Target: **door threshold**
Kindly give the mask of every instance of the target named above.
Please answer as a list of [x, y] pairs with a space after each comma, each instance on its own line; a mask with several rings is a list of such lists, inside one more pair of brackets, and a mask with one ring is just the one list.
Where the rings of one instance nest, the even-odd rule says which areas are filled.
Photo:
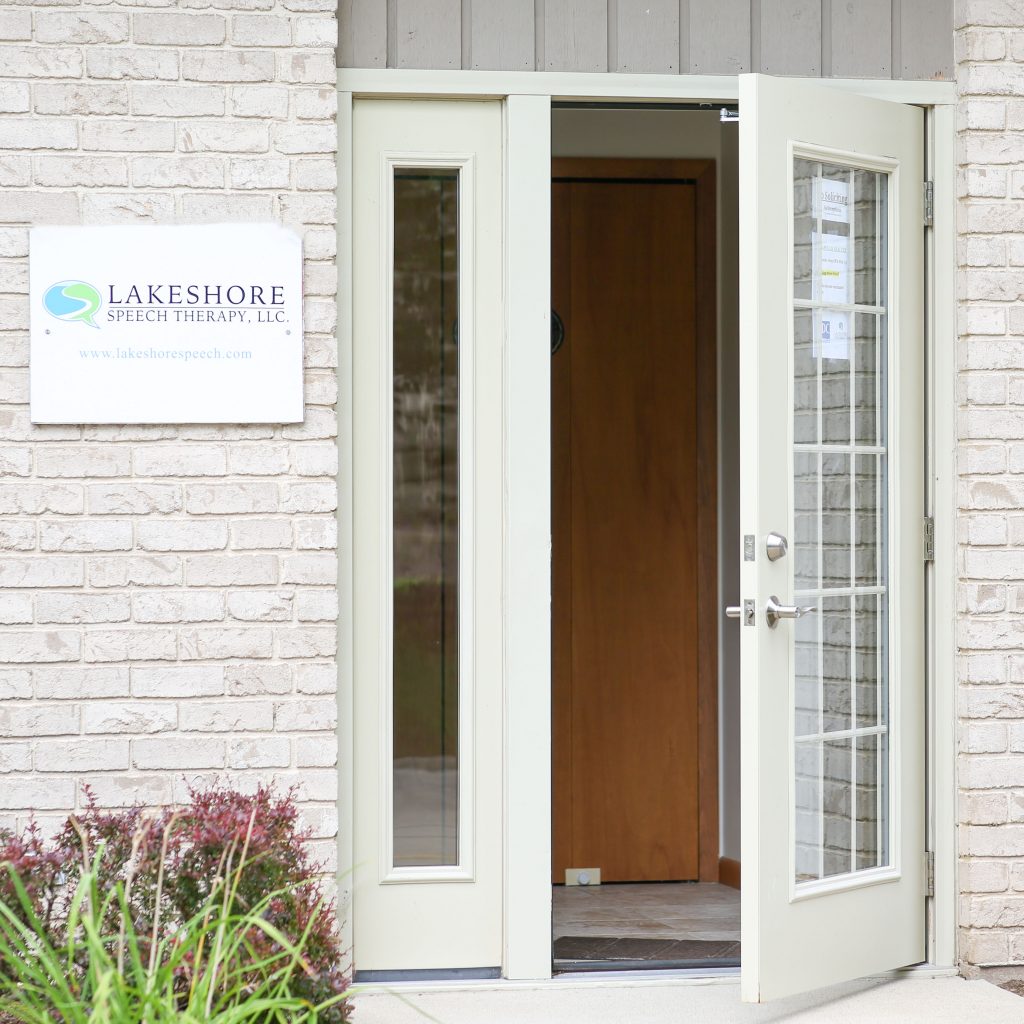
[[558, 977], [571, 974], [643, 973], [665, 971], [679, 972], [702, 971], [739, 971], [741, 961], [737, 958], [717, 958], [713, 960], [647, 960], [625, 959], [593, 960], [556, 960], [553, 964], [553, 975]]

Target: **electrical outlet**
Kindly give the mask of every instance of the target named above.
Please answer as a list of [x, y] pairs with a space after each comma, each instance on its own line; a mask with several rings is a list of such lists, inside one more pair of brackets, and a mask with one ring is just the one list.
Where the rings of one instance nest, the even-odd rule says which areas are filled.
[[571, 868], [566, 870], [565, 875], [565, 884], [568, 886], [592, 886], [601, 884], [601, 868]]

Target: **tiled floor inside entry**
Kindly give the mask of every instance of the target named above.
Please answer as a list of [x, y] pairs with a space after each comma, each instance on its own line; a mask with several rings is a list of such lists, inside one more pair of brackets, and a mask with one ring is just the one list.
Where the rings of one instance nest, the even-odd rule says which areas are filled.
[[700, 960], [737, 962], [739, 954], [740, 924], [739, 891], [719, 884], [703, 883], [638, 883], [554, 888], [553, 934], [556, 962], [631, 961], [687, 963]]

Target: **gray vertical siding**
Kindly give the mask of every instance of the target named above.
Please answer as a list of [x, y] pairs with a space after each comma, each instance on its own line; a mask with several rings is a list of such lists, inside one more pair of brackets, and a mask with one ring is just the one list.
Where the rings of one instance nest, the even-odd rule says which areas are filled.
[[343, 67], [660, 73], [731, 74], [753, 70], [782, 75], [864, 78], [951, 79], [953, 72], [953, 0], [340, 0], [339, 66]]

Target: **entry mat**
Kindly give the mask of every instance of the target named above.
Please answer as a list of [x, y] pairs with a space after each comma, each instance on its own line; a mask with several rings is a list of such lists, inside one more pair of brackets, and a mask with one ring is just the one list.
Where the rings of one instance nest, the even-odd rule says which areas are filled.
[[565, 936], [554, 940], [554, 964], [556, 971], [608, 970], [611, 966], [617, 969], [656, 969], [702, 967], [738, 967], [740, 963], [740, 945], [738, 941], [604, 937], [594, 936]]

